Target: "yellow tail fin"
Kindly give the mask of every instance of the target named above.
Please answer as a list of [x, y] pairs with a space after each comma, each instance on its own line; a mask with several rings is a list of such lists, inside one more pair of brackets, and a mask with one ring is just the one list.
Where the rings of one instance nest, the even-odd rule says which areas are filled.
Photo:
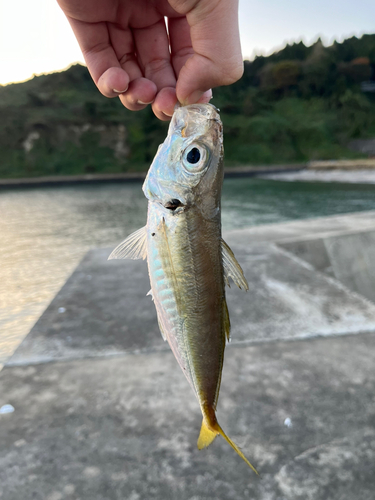
[[237, 453], [255, 473], [259, 476], [258, 472], [255, 468], [248, 460], [244, 455], [237, 445], [226, 435], [220, 426], [217, 421], [212, 425], [208, 426], [204, 418], [203, 417], [202, 425], [197, 445], [199, 450], [209, 446], [213, 441], [219, 433]]
[[219, 432], [213, 431], [208, 427], [206, 423], [204, 417], [203, 419], [201, 429], [198, 440], [197, 445], [199, 450], [209, 446], [219, 434]]

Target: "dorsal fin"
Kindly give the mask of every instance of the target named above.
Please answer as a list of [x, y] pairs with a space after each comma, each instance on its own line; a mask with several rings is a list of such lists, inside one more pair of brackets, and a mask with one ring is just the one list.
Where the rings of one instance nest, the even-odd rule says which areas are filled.
[[146, 236], [147, 238], [146, 225], [138, 230], [131, 234], [121, 243], [114, 249], [108, 258], [108, 260], [117, 259], [126, 259], [126, 258], [135, 260], [138, 259], [146, 259], [147, 257]]
[[223, 239], [221, 239], [221, 246], [223, 262], [224, 274], [224, 278], [227, 284], [229, 285], [228, 277], [231, 277], [236, 285], [241, 289], [247, 290], [249, 289], [247, 281], [243, 273], [243, 271], [234, 254], [231, 249]]

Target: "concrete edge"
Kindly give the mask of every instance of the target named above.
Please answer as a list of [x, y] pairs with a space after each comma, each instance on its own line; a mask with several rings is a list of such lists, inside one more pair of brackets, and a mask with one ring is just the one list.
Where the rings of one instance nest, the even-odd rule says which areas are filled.
[[[0, 368], [7, 368], [27, 366], [35, 366], [45, 364], [95, 359], [102, 359], [124, 357], [142, 355], [150, 355], [168, 352], [173, 353], [167, 343], [165, 346], [159, 347], [139, 349], [124, 351], [90, 354], [89, 355], [63, 356], [59, 358], [47, 357], [30, 359], [23, 361], [10, 362], [5, 362]], [[235, 341], [231, 340], [226, 344], [226, 348], [239, 348], [256, 345], [260, 345], [276, 343], [283, 343], [307, 341], [319, 339], [327, 339], [368, 334], [375, 334], [375, 325], [374, 328], [367, 328], [364, 330], [343, 330], [335, 332], [331, 332], [326, 334], [320, 333], [290, 337], [277, 337], [270, 339], [252, 339]]]

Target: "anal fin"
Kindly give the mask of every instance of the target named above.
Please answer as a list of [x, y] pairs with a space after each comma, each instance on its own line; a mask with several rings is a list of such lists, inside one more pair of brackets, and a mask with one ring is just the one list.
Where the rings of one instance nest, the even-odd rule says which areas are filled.
[[228, 309], [225, 297], [223, 300], [223, 325], [226, 338], [229, 343], [230, 340], [230, 333], [231, 327]]

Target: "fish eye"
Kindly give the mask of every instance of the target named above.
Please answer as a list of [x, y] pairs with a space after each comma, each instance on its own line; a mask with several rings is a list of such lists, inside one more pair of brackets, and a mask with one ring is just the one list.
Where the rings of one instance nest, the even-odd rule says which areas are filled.
[[183, 154], [182, 160], [186, 170], [193, 173], [201, 171], [205, 167], [207, 163], [208, 153], [205, 147], [195, 143], [196, 144], [190, 144], [185, 150]]
[[196, 164], [200, 159], [200, 152], [198, 148], [194, 147], [188, 152], [188, 153], [186, 157], [187, 161], [192, 164]]

